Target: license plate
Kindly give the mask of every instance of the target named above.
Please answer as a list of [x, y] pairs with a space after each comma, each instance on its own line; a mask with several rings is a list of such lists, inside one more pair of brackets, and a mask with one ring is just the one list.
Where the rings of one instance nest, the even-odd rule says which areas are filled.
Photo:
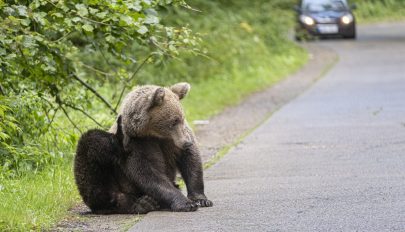
[[330, 24], [326, 25], [318, 25], [318, 31], [323, 34], [331, 34], [338, 33], [338, 26], [335, 24]]

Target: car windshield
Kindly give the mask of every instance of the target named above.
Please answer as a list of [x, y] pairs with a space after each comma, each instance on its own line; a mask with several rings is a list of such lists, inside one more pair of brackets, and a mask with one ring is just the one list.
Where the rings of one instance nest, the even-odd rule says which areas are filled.
[[303, 6], [302, 8], [304, 11], [311, 12], [333, 11], [345, 11], [346, 9], [346, 7], [343, 1], [341, 0], [308, 0], [303, 2]]

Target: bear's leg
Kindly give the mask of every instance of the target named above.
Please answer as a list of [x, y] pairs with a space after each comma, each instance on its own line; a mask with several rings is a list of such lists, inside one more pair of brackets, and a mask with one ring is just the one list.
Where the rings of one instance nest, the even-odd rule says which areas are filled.
[[159, 173], [154, 167], [153, 163], [144, 163], [148, 161], [142, 160], [136, 155], [130, 155], [128, 162], [127, 175], [130, 179], [134, 183], [145, 193], [158, 201], [163, 207], [167, 206], [173, 211], [180, 211], [185, 212], [194, 211], [198, 209], [197, 204], [184, 196], [179, 189], [174, 186], [172, 181], [163, 173]]
[[155, 201], [152, 197], [145, 195], [136, 200], [134, 204], [131, 207], [131, 209], [132, 213], [145, 214], [149, 212], [158, 210], [160, 207], [157, 201]]
[[180, 158], [177, 163], [180, 172], [185, 182], [187, 189], [188, 194], [188, 198], [198, 204], [198, 206], [205, 207], [209, 207], [213, 206], [213, 202], [207, 199], [204, 193], [203, 171], [202, 164], [198, 149], [195, 144], [183, 151]]
[[113, 202], [114, 206], [110, 208], [106, 208], [93, 211], [96, 214], [145, 214], [149, 212], [158, 210], [160, 207], [157, 202], [152, 198], [146, 195], [137, 198], [131, 195], [120, 192], [115, 192], [110, 195], [113, 197], [112, 204]]
[[113, 201], [113, 197], [111, 193], [111, 189], [113, 188], [112, 183], [114, 181], [108, 173], [112, 173], [112, 167], [104, 166], [100, 165], [97, 161], [83, 153], [78, 153], [75, 158], [75, 177], [78, 188], [81, 196], [86, 205], [90, 208], [92, 212], [96, 212], [103, 209], [111, 209], [114, 205]]

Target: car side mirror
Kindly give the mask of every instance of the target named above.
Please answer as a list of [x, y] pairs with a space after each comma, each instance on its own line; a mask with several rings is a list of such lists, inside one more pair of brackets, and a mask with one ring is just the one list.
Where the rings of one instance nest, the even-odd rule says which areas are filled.
[[294, 5], [293, 9], [297, 12], [301, 12], [301, 8], [297, 5]]
[[350, 8], [353, 10], [357, 9], [357, 5], [354, 3], [352, 4], [351, 4]]

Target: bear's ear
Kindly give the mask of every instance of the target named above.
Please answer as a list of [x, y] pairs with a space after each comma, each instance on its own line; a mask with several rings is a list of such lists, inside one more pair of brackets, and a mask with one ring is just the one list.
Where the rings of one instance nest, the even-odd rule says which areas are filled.
[[116, 128], [117, 126], [116, 136], [121, 146], [123, 145], [123, 138], [124, 138], [122, 126], [122, 117], [123, 116], [119, 115], [116, 121], [116, 126], [117, 124]]
[[158, 106], [162, 104], [165, 96], [165, 92], [164, 88], [160, 87], [156, 89], [154, 93], [152, 101], [150, 107], [151, 108], [155, 106]]
[[185, 82], [183, 82], [175, 84], [170, 87], [170, 90], [178, 96], [180, 100], [182, 99], [186, 96], [189, 91], [191, 87], [190, 84], [189, 84]]

